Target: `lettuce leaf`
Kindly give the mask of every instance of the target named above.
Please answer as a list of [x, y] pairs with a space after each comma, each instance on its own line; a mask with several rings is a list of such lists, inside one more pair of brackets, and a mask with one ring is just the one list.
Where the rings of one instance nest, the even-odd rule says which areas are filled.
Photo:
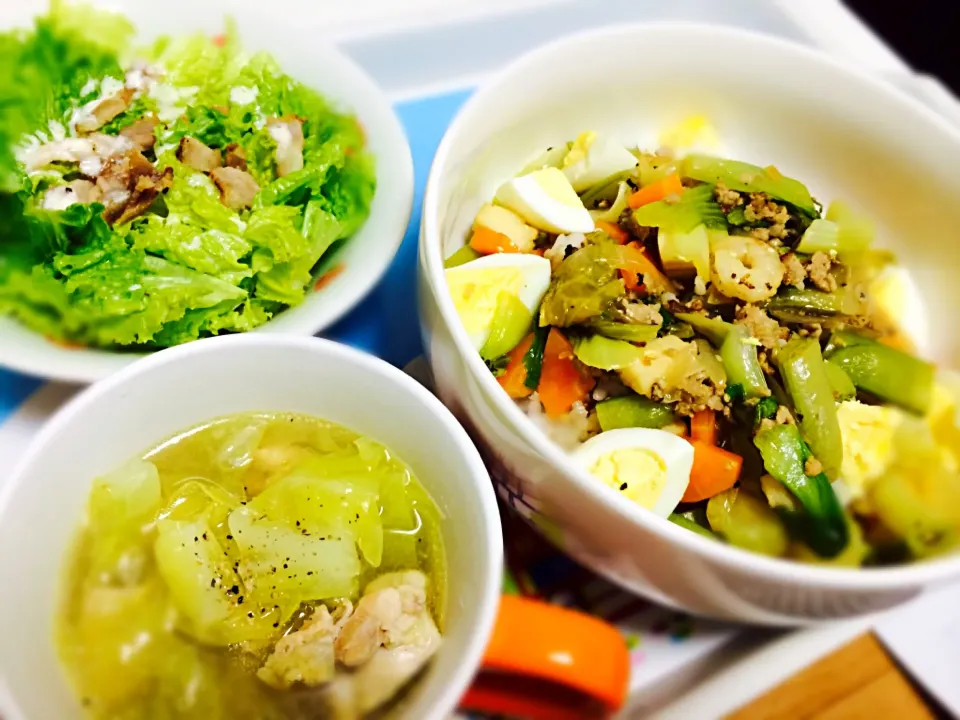
[[61, 119], [89, 79], [108, 75], [121, 76], [119, 56], [128, 49], [133, 33], [133, 26], [120, 15], [85, 5], [52, 0], [49, 14], [38, 18], [32, 31], [20, 29], [0, 34], [0, 99], [0, 188], [0, 192], [15, 192], [20, 186], [22, 174], [14, 158], [14, 150], [26, 134], [48, 130], [48, 121]]
[[[51, 338], [101, 347], [162, 347], [222, 333], [249, 331], [304, 298], [314, 279], [368, 216], [376, 185], [373, 158], [364, 148], [363, 130], [352, 116], [339, 112], [318, 93], [286, 75], [268, 54], [244, 55], [234, 28], [229, 24], [222, 45], [201, 34], [158, 41], [138, 57], [164, 67], [164, 85], [190, 89], [188, 108], [174, 106], [173, 123], [158, 130], [158, 168], [173, 167], [173, 187], [141, 217], [113, 229], [101, 218], [102, 205], [74, 205], [60, 212], [41, 209], [42, 192], [70, 179], [71, 167], [53, 167], [27, 177], [15, 160], [15, 149], [28, 142], [43, 143], [68, 131], [67, 120], [76, 107], [98, 98], [104, 77], [122, 79], [131, 53], [132, 25], [121, 16], [84, 5], [53, 0], [49, 14], [38, 19], [32, 29], [0, 32], [0, 62], [5, 71], [0, 80], [0, 295], [0, 312]], [[237, 142], [245, 151], [248, 170], [262, 188], [253, 209], [236, 212], [221, 204], [219, 192], [208, 177], [178, 162], [173, 148], [186, 135], [218, 149]], [[264, 125], [267, 118], [292, 116], [303, 118], [304, 169], [278, 179], [275, 143]], [[100, 129], [115, 134], [167, 101], [159, 96], [137, 98], [129, 109]]]
[[249, 265], [240, 260], [252, 251], [252, 245], [240, 235], [215, 229], [205, 230], [184, 222], [178, 216], [172, 215], [165, 219], [154, 215], [138, 226], [137, 232], [130, 235], [134, 249], [141, 249], [163, 257], [171, 261], [237, 285], [244, 279], [252, 276], [253, 272]]
[[174, 170], [173, 184], [165, 196], [165, 203], [169, 213], [180, 221], [199, 227], [221, 231], [227, 233], [237, 233], [243, 230], [244, 224], [239, 215], [221, 203], [219, 193], [209, 177], [165, 155], [160, 164], [172, 166]]

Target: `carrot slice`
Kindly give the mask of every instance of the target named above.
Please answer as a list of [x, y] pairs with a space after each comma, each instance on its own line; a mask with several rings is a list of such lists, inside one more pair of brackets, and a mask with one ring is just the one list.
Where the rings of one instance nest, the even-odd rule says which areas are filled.
[[345, 268], [343, 265], [337, 265], [329, 271], [318, 277], [314, 285], [314, 291], [319, 291], [327, 285], [343, 272]]
[[717, 425], [716, 412], [712, 410], [706, 409], [694, 414], [691, 419], [690, 426], [691, 439], [710, 445], [717, 445]]
[[642, 286], [644, 276], [651, 276], [659, 286], [672, 287], [672, 283], [648, 256], [645, 250], [635, 241], [624, 246], [628, 251], [629, 260], [625, 266], [621, 266], [620, 273], [628, 290], [639, 290]]
[[672, 195], [681, 195], [683, 188], [680, 178], [678, 174], [673, 173], [656, 182], [641, 188], [631, 195], [628, 199], [628, 207], [635, 209], [650, 203], [662, 200]]
[[581, 371], [574, 361], [574, 351], [572, 346], [559, 330], [551, 327], [545, 348], [541, 375], [538, 391], [540, 400], [549, 417], [561, 417], [569, 412], [576, 401], [584, 401], [595, 384], [594, 379]]
[[629, 235], [617, 224], [602, 220], [597, 220], [595, 224], [597, 228], [603, 231], [620, 244], [626, 244], [629, 240]]
[[508, 355], [509, 359], [508, 364], [504, 372], [497, 380], [511, 398], [517, 399], [527, 397], [532, 394], [533, 390], [527, 387], [525, 383], [527, 373], [523, 358], [533, 343], [534, 335], [531, 333], [520, 342]]
[[743, 462], [742, 457], [718, 447], [695, 440], [691, 442], [694, 448], [694, 460], [689, 482], [681, 502], [696, 502], [707, 499], [731, 488], [738, 480]]
[[509, 237], [483, 226], [475, 226], [469, 245], [477, 252], [486, 255], [498, 253], [515, 253], [519, 252], [518, 248], [512, 242]]

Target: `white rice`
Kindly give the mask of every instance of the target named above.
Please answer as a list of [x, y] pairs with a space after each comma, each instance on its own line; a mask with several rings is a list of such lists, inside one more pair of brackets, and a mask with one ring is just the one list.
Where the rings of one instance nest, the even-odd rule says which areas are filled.
[[537, 393], [533, 393], [526, 401], [520, 401], [521, 407], [525, 410], [531, 421], [536, 425], [552, 440], [566, 451], [571, 451], [577, 448], [590, 434], [591, 429], [587, 410], [581, 402], [575, 403], [569, 414], [561, 418], [553, 419], [548, 417], [544, 412]]

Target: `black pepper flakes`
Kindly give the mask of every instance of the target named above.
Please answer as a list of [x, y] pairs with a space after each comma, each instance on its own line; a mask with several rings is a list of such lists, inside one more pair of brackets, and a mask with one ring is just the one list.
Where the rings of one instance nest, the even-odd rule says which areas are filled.
[[244, 598], [244, 596], [239, 596], [238, 599], [238, 605], [241, 604], [243, 604]]
[[625, 482], [620, 485], [620, 491], [624, 491], [628, 488], [628, 484]]

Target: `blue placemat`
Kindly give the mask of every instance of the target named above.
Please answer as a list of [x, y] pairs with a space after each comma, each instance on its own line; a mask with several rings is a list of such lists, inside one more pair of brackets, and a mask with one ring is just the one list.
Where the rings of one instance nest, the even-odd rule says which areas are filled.
[[[396, 107], [411, 144], [415, 173], [414, 207], [410, 223], [398, 253], [383, 279], [365, 301], [327, 332], [325, 336], [372, 353], [401, 368], [422, 353], [416, 306], [416, 270], [418, 238], [423, 194], [430, 166], [437, 147], [453, 116], [471, 92], [465, 90], [397, 103]], [[0, 369], [0, 423], [10, 415], [42, 383], [36, 379]]]

